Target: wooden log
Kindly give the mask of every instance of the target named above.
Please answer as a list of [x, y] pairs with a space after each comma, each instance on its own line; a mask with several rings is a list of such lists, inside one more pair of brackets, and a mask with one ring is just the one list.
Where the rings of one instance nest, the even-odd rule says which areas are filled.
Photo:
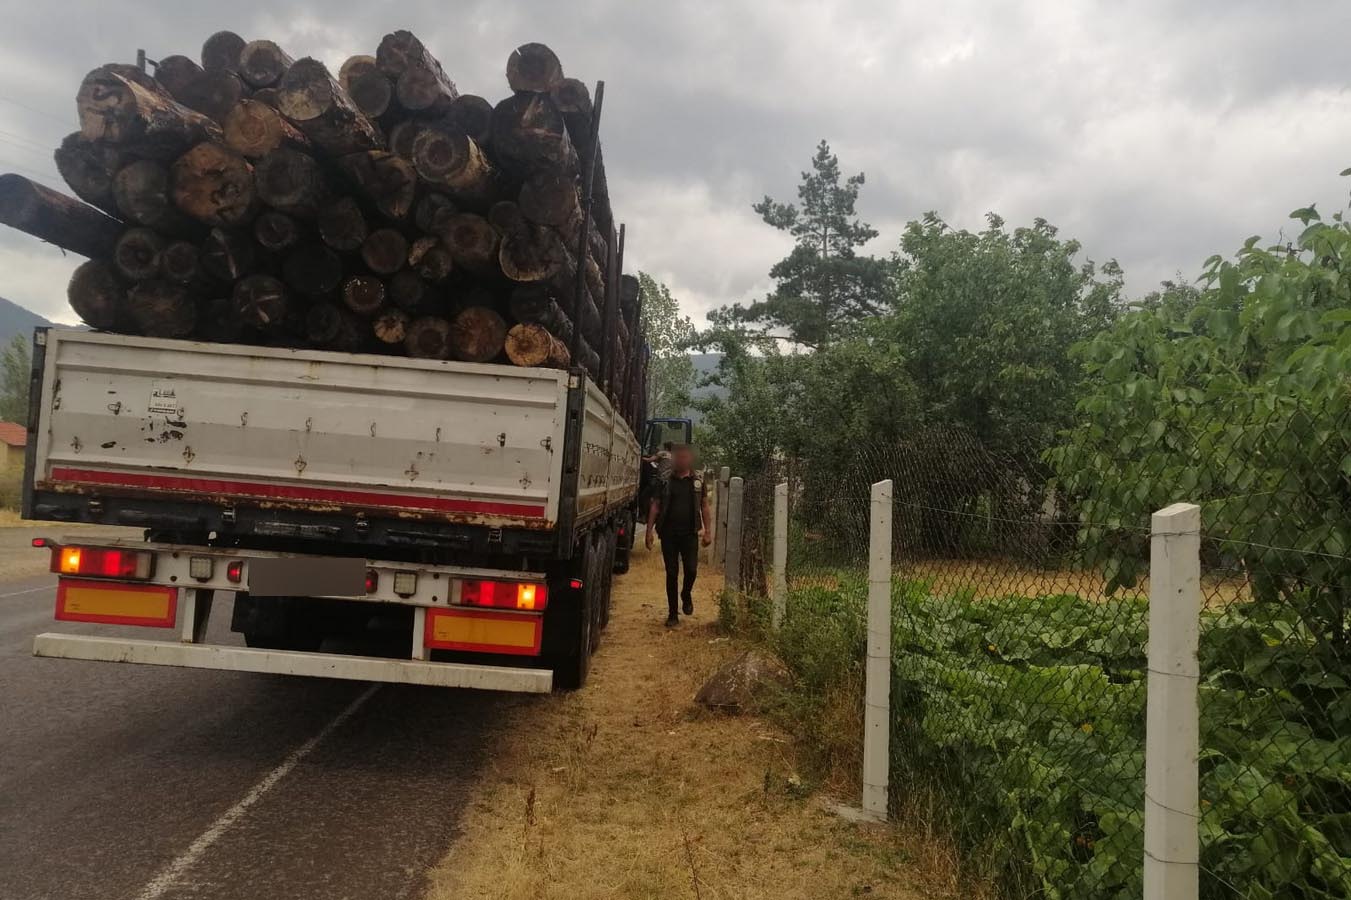
[[347, 90], [356, 107], [366, 116], [373, 121], [379, 119], [396, 110], [396, 94], [395, 83], [379, 69], [363, 72], [353, 77]]
[[544, 92], [553, 91], [563, 83], [564, 77], [560, 61], [554, 52], [542, 43], [528, 43], [522, 45], [512, 52], [507, 63], [506, 72], [508, 82], [513, 91]]
[[180, 55], [170, 55], [160, 59], [155, 67], [154, 78], [176, 101], [183, 102], [181, 98], [184, 90], [191, 81], [203, 73], [203, 69], [197, 62], [186, 56]]
[[488, 362], [502, 355], [507, 329], [505, 322], [495, 310], [485, 306], [472, 306], [458, 312], [451, 322], [449, 339], [452, 357], [468, 362]]
[[572, 173], [547, 170], [541, 170], [530, 175], [523, 183], [517, 198], [517, 203], [523, 216], [532, 222], [561, 229], [574, 223], [579, 223], [581, 216], [576, 177]]
[[340, 86], [351, 95], [351, 84], [353, 79], [372, 71], [378, 71], [376, 58], [372, 55], [352, 55], [342, 65], [339, 70], [337, 79]]
[[324, 349], [346, 352], [358, 351], [362, 343], [362, 338], [369, 332], [350, 312], [332, 303], [320, 302], [310, 307], [305, 316], [306, 337], [313, 344]]
[[401, 222], [410, 215], [417, 193], [418, 178], [412, 163], [389, 151], [375, 150], [345, 155], [338, 160], [338, 166], [351, 183], [384, 217]]
[[331, 201], [320, 208], [318, 216], [318, 228], [321, 239], [330, 247], [341, 252], [359, 251], [370, 232], [360, 206], [354, 198], [344, 196]]
[[378, 129], [333, 79], [322, 63], [311, 58], [305, 58], [292, 65], [279, 84], [278, 107], [283, 114], [301, 129], [318, 148], [329, 155], [338, 156], [382, 148], [382, 138]]
[[426, 192], [417, 201], [414, 208], [414, 223], [419, 231], [431, 234], [441, 234], [448, 219], [457, 213], [458, 209], [448, 196], [439, 192]]
[[137, 333], [152, 337], [181, 338], [190, 336], [197, 324], [197, 303], [185, 286], [161, 279], [139, 282], [128, 292], [126, 306], [128, 316]]
[[202, 303], [199, 310], [196, 333], [201, 340], [217, 343], [239, 343], [246, 339], [246, 327], [236, 310], [232, 296], [216, 296]]
[[541, 166], [548, 166], [557, 170], [577, 171], [577, 156], [570, 139], [564, 117], [548, 94], [517, 93], [498, 103], [494, 110], [492, 125], [493, 144], [500, 156], [511, 161], [515, 168], [528, 171]]
[[445, 116], [444, 122], [450, 129], [467, 135], [481, 147], [488, 147], [491, 142], [493, 113], [493, 106], [483, 97], [470, 94], [461, 94], [450, 106]]
[[331, 194], [321, 166], [310, 154], [282, 146], [257, 161], [254, 174], [254, 182], [258, 198], [271, 207], [302, 219], [313, 219]]
[[498, 257], [502, 272], [511, 280], [524, 283], [543, 282], [554, 279], [565, 273], [569, 255], [558, 233], [551, 229], [538, 226], [530, 226], [509, 233], [502, 240]]
[[[571, 306], [571, 294], [561, 293], [543, 283], [519, 285], [512, 290], [509, 301], [510, 312], [518, 321], [541, 324], [563, 340], [570, 340], [574, 325], [568, 311]], [[602, 324], [599, 312], [594, 303], [584, 302], [582, 306], [582, 334], [590, 341], [599, 343], [602, 336]]]
[[231, 31], [218, 31], [207, 38], [203, 44], [200, 57], [202, 68], [208, 71], [238, 71], [240, 56], [246, 45], [243, 38]]
[[175, 161], [172, 170], [174, 202], [179, 209], [196, 220], [212, 226], [237, 226], [251, 219], [255, 211], [256, 194], [252, 166], [241, 156], [222, 144], [214, 143], [200, 143]]
[[628, 274], [623, 274], [620, 280], [620, 292], [619, 296], [621, 309], [627, 321], [636, 323], [639, 313], [639, 306], [640, 282], [636, 276]]
[[243, 323], [249, 327], [265, 331], [276, 331], [283, 326], [290, 310], [290, 305], [284, 284], [275, 277], [264, 274], [253, 274], [236, 281], [232, 296], [236, 313]]
[[223, 121], [225, 144], [236, 152], [252, 159], [261, 158], [282, 146], [304, 151], [309, 149], [309, 141], [276, 110], [264, 103], [250, 99], [244, 99], [235, 104]]
[[231, 71], [202, 71], [175, 96], [182, 104], [203, 114], [222, 124], [233, 108], [248, 95], [248, 90], [238, 75]]
[[156, 278], [161, 275], [161, 256], [167, 243], [165, 239], [151, 229], [140, 227], [127, 229], [120, 237], [113, 250], [112, 259], [114, 266], [121, 275], [131, 281], [138, 281]]
[[255, 245], [244, 232], [220, 228], [212, 228], [202, 243], [200, 261], [203, 270], [211, 276], [228, 284], [234, 283], [253, 272], [257, 264], [257, 253]]
[[[589, 89], [583, 81], [573, 78], [564, 78], [557, 87], [552, 90], [552, 95], [556, 105], [570, 125], [572, 116], [584, 116], [588, 134], [593, 110], [593, 104]], [[573, 132], [572, 137], [575, 142], [579, 142], [582, 132]]]
[[406, 354], [414, 358], [437, 359], [448, 359], [452, 355], [451, 334], [451, 323], [444, 318], [433, 316], [424, 316], [407, 323], [404, 344]]
[[342, 299], [345, 306], [355, 314], [369, 318], [386, 307], [386, 285], [380, 278], [369, 275], [354, 275], [347, 278], [342, 287]]
[[112, 189], [116, 206], [122, 218], [130, 222], [154, 228], [164, 233], [179, 233], [193, 228], [190, 219], [177, 208], [173, 198], [169, 168], [157, 160], [135, 160], [122, 167], [114, 177]]
[[390, 276], [387, 283], [387, 294], [390, 302], [403, 311], [415, 315], [432, 312], [436, 306], [436, 295], [429, 284], [411, 269], [403, 269]]
[[527, 222], [516, 202], [509, 200], [503, 200], [493, 204], [487, 215], [488, 222], [504, 237], [511, 232], [526, 228]]
[[415, 119], [405, 119], [396, 123], [390, 128], [387, 141], [389, 150], [404, 159], [412, 162], [417, 136], [427, 127], [425, 123]]
[[589, 254], [583, 261], [584, 269], [584, 276], [587, 287], [593, 297], [604, 297], [606, 292], [605, 279], [599, 266]]
[[499, 186], [498, 173], [486, 155], [474, 140], [463, 134], [435, 128], [425, 128], [415, 138], [413, 153], [413, 162], [418, 174], [431, 183], [441, 186], [459, 204], [473, 206], [486, 210], [496, 198]]
[[253, 234], [258, 245], [271, 252], [281, 252], [296, 246], [303, 236], [303, 230], [299, 222], [291, 216], [276, 210], [264, 210], [253, 222]]
[[450, 276], [453, 266], [453, 255], [439, 237], [427, 236], [416, 240], [409, 246], [408, 265], [422, 278], [433, 283], [440, 283]]
[[86, 324], [97, 329], [111, 329], [117, 327], [123, 318], [126, 302], [126, 291], [111, 265], [104, 261], [91, 259], [80, 264], [73, 273], [67, 288], [67, 298], [71, 307]]
[[113, 180], [125, 161], [124, 154], [114, 145], [104, 142], [88, 141], [79, 131], [66, 136], [53, 155], [58, 172], [78, 198], [109, 213], [120, 215], [113, 192]]
[[407, 259], [408, 249], [408, 241], [401, 232], [392, 228], [380, 228], [370, 233], [362, 244], [361, 257], [371, 271], [379, 274], [392, 275], [404, 267]]
[[450, 253], [455, 265], [480, 275], [491, 275], [499, 269], [497, 262], [500, 239], [498, 232], [483, 217], [470, 213], [459, 213], [446, 218], [439, 236]]
[[184, 285], [192, 285], [201, 281], [203, 274], [200, 257], [201, 253], [200, 248], [192, 241], [180, 240], [167, 243], [160, 254], [160, 269], [165, 279]]
[[378, 46], [376, 54], [377, 67], [390, 78], [396, 80], [411, 67], [439, 65], [422, 41], [409, 31], [399, 30], [384, 36]]
[[504, 344], [505, 351], [512, 364], [523, 367], [545, 367], [566, 368], [570, 363], [570, 357], [566, 348], [561, 341], [539, 324], [517, 324], [508, 331]]
[[246, 44], [239, 54], [238, 73], [247, 84], [254, 88], [265, 88], [277, 85], [294, 63], [293, 59], [274, 42], [267, 40], [255, 40]]
[[249, 98], [263, 104], [278, 110], [278, 98], [279, 94], [277, 88], [271, 87], [269, 88], [264, 88], [253, 91]]
[[343, 274], [342, 260], [332, 249], [318, 242], [307, 242], [299, 245], [287, 253], [282, 265], [282, 277], [287, 286], [299, 294], [311, 297], [321, 297], [336, 291], [342, 282]]
[[[584, 83], [575, 79], [565, 79], [563, 84], [553, 93], [554, 100], [564, 117], [570, 139], [583, 166], [589, 163], [593, 109], [593, 104], [589, 91]], [[603, 234], [610, 234], [614, 227], [605, 168], [601, 148], [597, 145], [592, 192], [592, 210], [593, 222]], [[604, 258], [606, 253], [593, 251], [598, 259]]]
[[388, 345], [402, 345], [407, 337], [411, 320], [407, 314], [398, 308], [385, 308], [376, 315], [372, 322], [372, 330], [377, 340]]
[[131, 148], [138, 155], [159, 158], [174, 158], [196, 143], [222, 139], [222, 133], [219, 125], [209, 118], [178, 103], [158, 84], [142, 75], [138, 78], [123, 67], [107, 65], [94, 70], [85, 76], [77, 96], [77, 108], [83, 136], [92, 141], [104, 140]]
[[69, 251], [88, 257], [107, 257], [123, 232], [120, 223], [94, 208], [17, 174], [0, 174], [0, 222]]
[[426, 53], [425, 60], [409, 64], [397, 78], [395, 94], [399, 104], [403, 109], [416, 114], [443, 114], [448, 110], [459, 95], [455, 84], [447, 76], [439, 62]]

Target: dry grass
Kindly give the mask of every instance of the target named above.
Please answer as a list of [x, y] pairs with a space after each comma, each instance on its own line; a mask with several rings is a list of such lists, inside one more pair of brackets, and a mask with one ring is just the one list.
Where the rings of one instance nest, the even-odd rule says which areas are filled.
[[[548, 900], [691, 897], [697, 900], [782, 900], [860, 896], [892, 898], [956, 897], [953, 858], [936, 843], [915, 838], [913, 829], [852, 825], [827, 812], [820, 792], [800, 774], [796, 751], [785, 735], [761, 719], [712, 715], [691, 704], [698, 686], [736, 649], [715, 632], [715, 579], [704, 577], [696, 595], [699, 616], [671, 632], [664, 628], [659, 556], [638, 552], [632, 574], [618, 580], [614, 616], [585, 691], [522, 704], [511, 713], [493, 769], [485, 774], [463, 824], [464, 836], [432, 874], [430, 900], [481, 898]], [[842, 725], [857, 715], [837, 711]]]

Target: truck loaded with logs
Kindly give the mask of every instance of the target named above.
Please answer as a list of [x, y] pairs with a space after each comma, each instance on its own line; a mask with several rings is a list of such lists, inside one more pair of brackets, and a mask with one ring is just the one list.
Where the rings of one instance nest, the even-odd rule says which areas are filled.
[[[527, 691], [580, 685], [608, 614], [611, 578], [631, 535], [647, 374], [636, 279], [623, 274], [624, 230], [614, 222], [599, 135], [604, 90], [565, 76], [557, 56], [544, 44], [523, 44], [507, 60], [508, 97], [498, 103], [460, 92], [431, 50], [409, 31], [395, 31], [333, 73], [315, 58], [294, 59], [276, 43], [220, 32], [206, 39], [198, 61], [178, 55], [139, 65], [108, 64], [87, 74], [76, 96], [80, 127], [54, 153], [72, 197], [14, 174], [0, 176], [0, 221], [83, 257], [66, 295], [87, 328], [37, 330], [23, 510], [29, 519], [136, 526], [145, 541], [42, 540], [59, 575], [56, 619], [172, 629], [168, 640], [40, 634], [34, 653], [44, 656]], [[229, 615], [245, 646], [206, 644], [206, 624], [217, 594], [232, 598]]]

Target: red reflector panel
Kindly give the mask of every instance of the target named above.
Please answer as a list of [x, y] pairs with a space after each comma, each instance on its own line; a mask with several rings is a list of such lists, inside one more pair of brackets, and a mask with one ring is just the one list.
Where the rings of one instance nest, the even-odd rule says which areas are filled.
[[427, 609], [424, 642], [428, 648], [517, 655], [538, 655], [541, 647], [543, 619], [539, 616], [484, 611]]
[[464, 580], [462, 584], [461, 597], [461, 604], [468, 606], [536, 611], [544, 609], [547, 605], [547, 587], [543, 584], [470, 580]]
[[62, 578], [58, 584], [55, 616], [56, 620], [159, 627], [172, 627], [175, 622], [178, 590], [174, 587], [147, 585], [133, 585]]
[[51, 570], [60, 574], [84, 576], [143, 580], [151, 577], [153, 565], [153, 554], [143, 551], [134, 551], [118, 549], [75, 546], [53, 547]]

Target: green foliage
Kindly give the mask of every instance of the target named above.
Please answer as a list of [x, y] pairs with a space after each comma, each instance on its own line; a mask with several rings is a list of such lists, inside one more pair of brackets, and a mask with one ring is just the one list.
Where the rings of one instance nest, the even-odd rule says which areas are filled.
[[648, 373], [648, 415], [655, 417], [678, 417], [684, 415], [690, 406], [690, 396], [695, 384], [695, 368], [687, 352], [696, 332], [692, 320], [681, 314], [678, 301], [671, 295], [669, 288], [646, 273], [639, 272], [639, 278], [643, 329], [651, 354]]
[[28, 423], [29, 383], [31, 371], [31, 352], [28, 338], [16, 334], [0, 353], [0, 420], [24, 424]]

